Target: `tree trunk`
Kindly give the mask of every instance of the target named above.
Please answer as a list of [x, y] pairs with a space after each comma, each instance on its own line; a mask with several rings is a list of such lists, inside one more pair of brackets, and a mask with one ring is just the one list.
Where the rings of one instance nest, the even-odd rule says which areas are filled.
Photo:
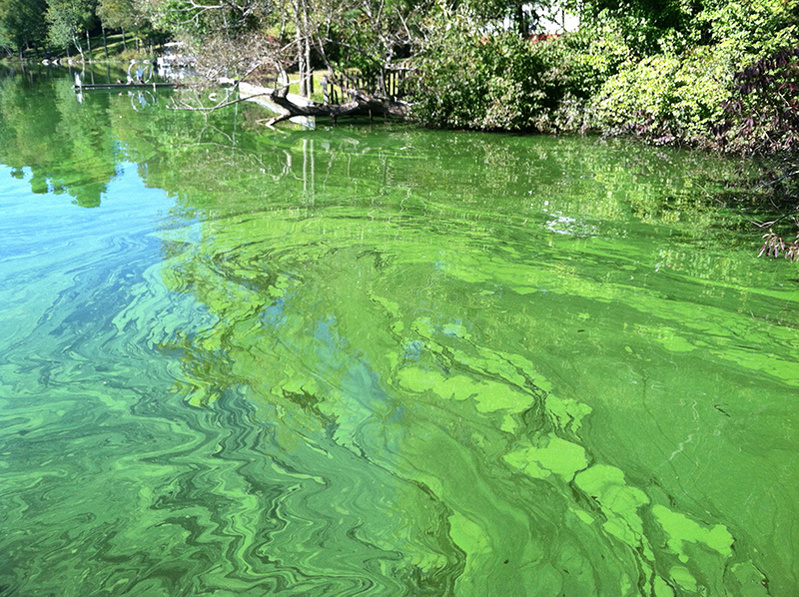
[[305, 48], [306, 74], [307, 80], [305, 85], [306, 93], [306, 97], [310, 98], [314, 91], [313, 70], [311, 58], [311, 46], [308, 34], [305, 37]]
[[82, 46], [78, 37], [76, 33], [73, 37], [73, 44], [80, 55], [81, 59], [81, 62], [84, 62], [85, 60], [84, 52]]
[[313, 90], [313, 75], [311, 63], [311, 29], [309, 19], [309, 8], [306, 0], [292, 0], [291, 4], [296, 32], [297, 58], [299, 77], [300, 95], [309, 98]]
[[524, 4], [522, 0], [518, 0], [518, 1], [515, 7], [515, 17], [517, 22], [518, 32], [522, 38], [527, 38], [529, 34], [529, 24], [527, 16], [524, 9]]
[[102, 34], [104, 50], [105, 60], [108, 61], [109, 59], [107, 43], [106, 32], [103, 24], [102, 29]]
[[309, 8], [306, 0], [302, 0], [303, 4], [304, 43], [303, 50], [305, 55], [306, 71], [306, 81], [305, 85], [306, 93], [306, 97], [310, 98], [314, 90], [313, 85], [313, 69], [311, 57], [311, 36], [312, 34], [309, 22]]
[[124, 28], [121, 29], [122, 34], [123, 48], [124, 51], [127, 52], [126, 36]]
[[90, 61], [91, 60], [91, 56], [92, 50], [89, 32], [87, 29], [86, 34], [87, 45], [89, 57]]
[[282, 96], [279, 92], [253, 86], [249, 86], [245, 89], [242, 84], [240, 91], [242, 99], [256, 101], [260, 97], [268, 97], [272, 103], [283, 109], [284, 113], [266, 121], [269, 126], [296, 116], [330, 117], [335, 122], [340, 116], [375, 115], [392, 116], [400, 118], [406, 118], [408, 114], [408, 104], [384, 98], [377, 98], [366, 94], [358, 90], [349, 90], [350, 101], [336, 105], [311, 102], [307, 105], [299, 105], [293, 102], [290, 98]]
[[307, 97], [305, 82], [305, 75], [306, 65], [303, 38], [300, 23], [299, 15], [298, 14], [297, 23], [296, 39], [298, 50], [298, 63], [299, 85], [299, 94], [302, 96]]

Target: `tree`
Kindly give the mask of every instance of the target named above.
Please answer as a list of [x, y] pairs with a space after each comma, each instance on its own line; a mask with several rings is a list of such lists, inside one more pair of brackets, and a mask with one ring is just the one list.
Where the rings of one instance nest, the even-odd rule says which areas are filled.
[[332, 75], [354, 68], [373, 80], [381, 81], [384, 72], [392, 68], [396, 59], [409, 55], [418, 33], [424, 12], [433, 0], [349, 0], [342, 2], [331, 0], [246, 0], [237, 3], [221, 0], [214, 4], [202, 4], [196, 0], [152, 0], [148, 12], [156, 22], [178, 34], [191, 38], [202, 62], [207, 62], [206, 73], [219, 77], [221, 68], [213, 68], [211, 64], [226, 65], [226, 76], [235, 78], [264, 74], [264, 68], [279, 72], [284, 68], [294, 65], [298, 71], [301, 95], [310, 96], [313, 90], [313, 68], [322, 63]]
[[275, 19], [276, 0], [219, 0], [208, 2], [197, 0], [134, 0], [137, 11], [143, 16], [150, 20], [154, 27], [171, 33], [176, 36], [192, 40], [199, 48], [205, 40], [217, 37], [233, 41], [237, 36], [252, 32], [273, 24]]
[[74, 46], [81, 55], [81, 60], [85, 59], [81, 38], [82, 34], [90, 29], [95, 17], [96, 0], [50, 0], [46, 15], [46, 19], [49, 26], [49, 39], [54, 45], [68, 50], [70, 46]]
[[101, 20], [104, 26], [113, 29], [121, 29], [130, 28], [135, 25], [138, 16], [138, 12], [132, 0], [99, 0], [97, 8], [97, 15]]
[[680, 51], [686, 47], [689, 41], [698, 42], [705, 36], [701, 26], [694, 17], [703, 7], [703, 0], [585, 0], [581, 14], [581, 23], [599, 30], [608, 22], [612, 22], [622, 34], [627, 45], [639, 56], [646, 56], [673, 49]]
[[704, 40], [707, 44], [723, 44], [732, 52], [739, 61], [739, 66], [744, 67], [753, 62], [783, 49], [796, 46], [799, 41], [799, 3], [793, 0], [753, 0], [747, 1], [705, 0], [702, 11], [696, 14], [697, 27], [708, 33]]
[[468, 14], [473, 18], [487, 25], [491, 29], [505, 29], [509, 28], [524, 38], [537, 32], [543, 12], [550, 8], [562, 4], [557, 0], [538, 0], [534, 2], [523, 0], [449, 0], [449, 2], [441, 3], [447, 10]]
[[413, 55], [420, 47], [422, 41], [424, 16], [433, 6], [433, 2], [406, 0], [356, 0], [348, 3], [347, 8], [333, 24], [331, 36], [326, 40], [335, 56], [335, 62], [339, 70], [355, 68], [376, 82], [376, 87], [383, 95], [387, 95], [385, 80], [387, 73], [395, 70], [397, 61]]
[[310, 0], [288, 0], [288, 7], [293, 20], [295, 32], [296, 55], [300, 86], [300, 95], [309, 98], [313, 90], [313, 72], [311, 50], [317, 30], [317, 23]]
[[564, 83], [569, 81], [563, 68], [553, 77], [560, 61], [547, 42], [533, 43], [528, 38], [520, 36], [518, 30], [500, 27], [497, 19], [479, 20], [470, 6], [461, 4], [455, 11], [446, 7], [431, 14], [426, 22], [424, 41], [420, 50], [412, 60], [415, 70], [412, 87], [414, 99], [413, 113], [416, 119], [429, 125], [486, 130], [532, 130], [538, 128], [541, 118], [548, 112], [554, 110], [565, 93]]
[[126, 50], [125, 34], [125, 30], [135, 29], [137, 23], [141, 21], [142, 17], [137, 10], [133, 0], [99, 0], [97, 8], [97, 16], [101, 21], [104, 33], [106, 28], [113, 29], [120, 29], [123, 34], [123, 44]]
[[17, 51], [21, 56], [24, 49], [31, 44], [37, 45], [44, 42], [47, 31], [47, 27], [44, 16], [47, 5], [45, 0], [6, 0], [0, 2], [0, 45], [6, 45], [11, 49]]

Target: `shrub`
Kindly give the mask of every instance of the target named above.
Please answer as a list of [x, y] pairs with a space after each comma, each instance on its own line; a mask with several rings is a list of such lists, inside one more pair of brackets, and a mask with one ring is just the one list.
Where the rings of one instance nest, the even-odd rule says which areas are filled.
[[734, 75], [735, 89], [723, 104], [726, 117], [717, 129], [720, 144], [733, 149], [745, 149], [759, 153], [792, 152], [799, 150], [799, 75], [799, 48], [780, 50], [753, 63]]
[[601, 126], [609, 132], [617, 134], [630, 133], [658, 143], [690, 144], [694, 145], [707, 144], [712, 137], [711, 132], [723, 115], [723, 101], [729, 94], [729, 83], [732, 78], [732, 68], [719, 48], [700, 47], [679, 56], [667, 55], [655, 55], [636, 63], [629, 62], [616, 74], [606, 81], [592, 103]]
[[431, 28], [428, 40], [414, 60], [416, 74], [411, 86], [414, 103], [412, 113], [417, 120], [429, 126], [494, 130], [529, 130], [535, 128], [535, 119], [544, 111], [553, 109], [558, 101], [548, 91], [545, 54], [539, 47], [547, 44], [534, 44], [512, 32], [502, 30], [485, 33], [471, 20], [462, 15], [450, 15], [448, 22]]

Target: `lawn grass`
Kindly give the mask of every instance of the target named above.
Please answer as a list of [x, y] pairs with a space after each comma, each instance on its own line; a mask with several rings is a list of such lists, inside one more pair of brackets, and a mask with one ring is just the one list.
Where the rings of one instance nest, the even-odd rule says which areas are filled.
[[[115, 62], [121, 61], [126, 62], [132, 59], [142, 60], [155, 58], [149, 53], [149, 47], [144, 40], [140, 40], [140, 51], [136, 50], [136, 36], [129, 32], [124, 35], [124, 42], [122, 33], [107, 33], [106, 37], [107, 47], [107, 59], [102, 34], [90, 37], [91, 52], [83, 39], [84, 53], [86, 60], [96, 62], [110, 61]], [[28, 61], [40, 61], [47, 57], [51, 59], [58, 58], [67, 59], [67, 53], [63, 49], [45, 48], [37, 48], [23, 51], [23, 58]], [[74, 61], [80, 61], [80, 54], [73, 48], [68, 56]], [[155, 50], [158, 51], [162, 48], [156, 44]], [[19, 56], [13, 56], [8, 59], [15, 60]]]

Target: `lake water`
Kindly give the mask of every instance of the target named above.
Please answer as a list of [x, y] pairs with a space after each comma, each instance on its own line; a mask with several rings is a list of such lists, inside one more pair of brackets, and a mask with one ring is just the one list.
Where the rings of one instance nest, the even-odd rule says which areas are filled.
[[167, 110], [168, 94], [95, 91], [76, 96], [68, 73], [39, 71], [0, 76], [0, 596], [456, 596], [460, 597], [791, 596], [799, 595], [799, 287], [795, 265], [757, 258], [757, 232], [715, 200], [739, 165], [707, 156], [601, 140], [436, 132], [379, 123], [273, 131], [257, 127], [258, 107], [240, 105], [211, 115]]

